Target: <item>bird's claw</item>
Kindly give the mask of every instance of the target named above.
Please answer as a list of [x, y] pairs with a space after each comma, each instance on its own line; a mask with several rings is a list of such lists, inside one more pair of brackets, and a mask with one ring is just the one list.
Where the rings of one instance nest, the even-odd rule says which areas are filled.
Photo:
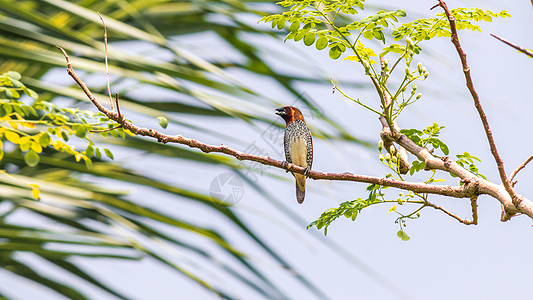
[[286, 173], [287, 173], [290, 171], [287, 169], [288, 163], [287, 161], [283, 161], [282, 164], [283, 168], [286, 169]]
[[310, 171], [310, 167], [306, 167], [304, 173], [302, 174], [306, 177], [308, 177], [308, 175]]

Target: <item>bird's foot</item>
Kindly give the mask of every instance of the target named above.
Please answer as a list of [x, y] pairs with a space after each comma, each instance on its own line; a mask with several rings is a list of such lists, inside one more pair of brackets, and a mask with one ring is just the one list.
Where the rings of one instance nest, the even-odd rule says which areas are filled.
[[304, 173], [302, 174], [306, 177], [308, 177], [308, 175], [310, 171], [310, 167], [306, 167]]
[[283, 161], [282, 164], [283, 168], [285, 168], [286, 170], [286, 174], [287, 172], [288, 174], [289, 170], [286, 169], [288, 165], [289, 163], [287, 161]]

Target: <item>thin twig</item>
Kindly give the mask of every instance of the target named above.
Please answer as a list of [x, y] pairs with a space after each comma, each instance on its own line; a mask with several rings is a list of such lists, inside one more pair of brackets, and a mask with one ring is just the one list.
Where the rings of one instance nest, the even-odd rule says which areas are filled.
[[358, 99], [353, 98], [343, 92], [338, 86], [331, 78], [330, 81], [332, 83], [334, 92], [337, 91], [340, 93], [346, 98], [353, 101], [354, 102], [371, 111], [379, 115], [381, 115], [381, 113], [368, 106], [363, 103]]
[[533, 58], [533, 51], [527, 49], [517, 45], [497, 35], [493, 33], [490, 33], [490, 35], [508, 45], [514, 48], [519, 51], [524, 53], [529, 56]]
[[530, 162], [533, 160], [533, 155], [531, 155], [521, 164], [513, 171], [509, 177], [509, 181], [511, 181], [512, 182], [514, 178], [517, 174], [520, 171]]
[[95, 133], [106, 132], [114, 130], [122, 127], [122, 125], [119, 125], [111, 128], [100, 130], [90, 130], [90, 132]]
[[446, 4], [443, 0], [439, 0], [438, 6], [442, 7], [449, 21], [451, 33], [451, 40], [460, 58], [462, 64], [468, 90], [469, 90], [473, 98], [475, 106], [477, 110], [483, 125], [489, 144], [492, 155], [496, 161], [501, 181], [506, 190], [511, 196], [515, 205], [518, 209], [519, 203], [515, 202], [519, 197], [512, 187], [505, 173], [503, 161], [498, 152], [488, 121], [487, 117], [483, 109], [477, 92], [474, 87], [470, 71], [466, 58], [466, 54], [460, 44], [456, 27], [455, 20], [448, 9]]
[[100, 18], [101, 19], [104, 31], [104, 39], [105, 59], [105, 63], [106, 77], [108, 93], [109, 98], [112, 111], [113, 109], [114, 111], [113, 102], [113, 101], [111, 97], [110, 84], [109, 76], [108, 61], [108, 53], [107, 36], [107, 32], [104, 20], [100, 13], [98, 11], [97, 13]]
[[475, 195], [470, 198], [471, 202], [472, 215], [473, 219], [472, 220], [472, 224], [477, 225], [478, 223], [477, 203], [478, 196], [479, 195]]
[[119, 95], [117, 91], [115, 95], [115, 99], [116, 109], [120, 120], [121, 118], [122, 120], [123, 115], [122, 117], [119, 106]]
[[427, 201], [426, 205], [434, 208], [441, 211], [454, 218], [460, 222], [466, 225], [473, 225], [477, 224], [477, 219], [476, 222], [475, 222], [466, 218], [462, 218], [457, 215], [452, 213], [444, 208], [435, 204], [428, 202]]

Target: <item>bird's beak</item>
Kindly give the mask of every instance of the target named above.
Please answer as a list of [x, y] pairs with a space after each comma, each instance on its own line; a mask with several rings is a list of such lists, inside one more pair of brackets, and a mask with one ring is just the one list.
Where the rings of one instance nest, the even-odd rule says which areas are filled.
[[276, 114], [280, 116], [282, 116], [286, 115], [285, 110], [285, 108], [281, 107], [276, 109]]

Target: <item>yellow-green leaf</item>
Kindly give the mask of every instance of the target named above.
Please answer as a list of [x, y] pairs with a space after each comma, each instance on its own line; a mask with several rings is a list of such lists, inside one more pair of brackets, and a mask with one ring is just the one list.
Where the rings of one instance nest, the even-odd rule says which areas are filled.
[[407, 241], [411, 239], [410, 238], [404, 231], [401, 230], [397, 232], [397, 236], [403, 240], [403, 241]]
[[316, 45], [317, 50], [321, 50], [327, 47], [328, 43], [328, 38], [324, 37], [321, 37], [317, 40]]
[[341, 49], [337, 46], [335, 46], [331, 48], [329, 52], [329, 55], [331, 59], [338, 59], [341, 55], [342, 53]]
[[11, 131], [6, 131], [4, 134], [7, 140], [15, 144], [18, 144], [20, 140], [20, 136], [16, 133]]
[[32, 141], [31, 144], [31, 149], [37, 153], [41, 153], [42, 152], [42, 148], [41, 145]]
[[36, 166], [39, 162], [40, 158], [39, 155], [32, 150], [29, 150], [26, 154], [24, 158], [27, 165], [31, 167], [32, 167]]
[[293, 22], [290, 26], [290, 31], [292, 32], [298, 30], [300, 26], [300, 22], [298, 21]]
[[308, 32], [304, 37], [304, 44], [307, 46], [309, 46], [313, 44], [314, 42], [316, 37], [314, 32]]
[[114, 159], [113, 155], [109, 149], [105, 148], [104, 147], [104, 151], [107, 156], [111, 159]]
[[48, 147], [46, 146], [50, 145], [50, 136], [47, 132], [43, 132], [39, 137], [39, 142], [42, 148], [43, 147]]
[[168, 121], [167, 118], [163, 117], [158, 117], [159, 123], [162, 128], [166, 129], [168, 125]]

